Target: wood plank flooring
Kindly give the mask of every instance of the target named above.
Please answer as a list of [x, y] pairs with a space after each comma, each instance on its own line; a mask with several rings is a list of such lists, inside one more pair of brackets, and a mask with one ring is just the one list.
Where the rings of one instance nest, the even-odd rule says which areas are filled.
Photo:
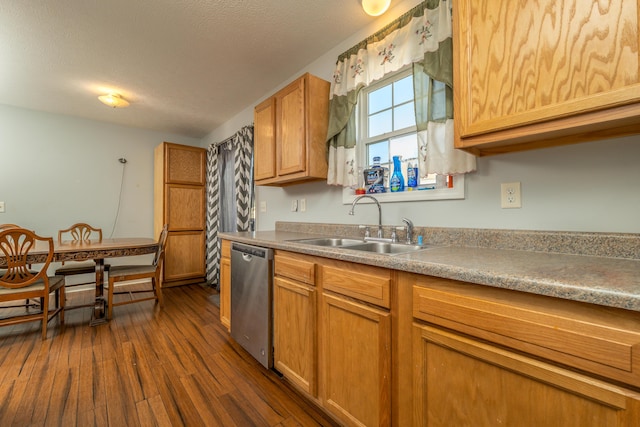
[[[114, 308], [113, 320], [107, 324], [93, 327], [89, 326], [91, 308], [70, 310], [65, 313], [67, 324], [60, 326], [57, 319], [50, 322], [47, 341], [41, 341], [39, 321], [0, 328], [0, 426], [310, 426], [332, 426], [337, 425], [295, 392], [274, 372], [265, 369], [232, 340], [219, 321], [219, 309], [211, 301], [217, 291], [197, 285], [164, 289], [165, 305], [161, 311], [151, 301]], [[67, 304], [81, 304], [91, 300], [93, 292], [77, 292], [68, 294]], [[0, 315], [4, 316], [8, 310], [1, 310]]]

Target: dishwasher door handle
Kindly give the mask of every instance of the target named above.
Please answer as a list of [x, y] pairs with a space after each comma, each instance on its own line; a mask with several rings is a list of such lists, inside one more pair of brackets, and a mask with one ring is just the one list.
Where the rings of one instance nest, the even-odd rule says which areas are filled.
[[253, 258], [252, 254], [242, 253], [242, 257], [244, 261], [249, 262], [251, 262]]

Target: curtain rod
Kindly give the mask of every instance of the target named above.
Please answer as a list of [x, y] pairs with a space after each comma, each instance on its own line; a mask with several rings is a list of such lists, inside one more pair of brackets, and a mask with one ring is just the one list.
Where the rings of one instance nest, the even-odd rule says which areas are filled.
[[231, 136], [221, 141], [212, 143], [209, 145], [212, 147], [216, 147], [224, 145], [233, 142], [236, 138], [247, 130], [251, 130], [255, 127], [252, 125], [247, 125], [245, 126], [244, 126], [239, 130]]

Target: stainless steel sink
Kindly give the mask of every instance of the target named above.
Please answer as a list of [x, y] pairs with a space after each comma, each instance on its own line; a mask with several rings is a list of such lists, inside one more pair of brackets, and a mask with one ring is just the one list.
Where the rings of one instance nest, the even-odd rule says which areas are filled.
[[406, 244], [400, 243], [374, 242], [368, 242], [358, 245], [353, 245], [344, 249], [346, 249], [383, 254], [399, 254], [421, 250], [426, 249], [426, 247], [421, 245]]
[[301, 243], [313, 245], [317, 246], [336, 247], [340, 247], [352, 245], [356, 245], [365, 243], [365, 241], [360, 239], [336, 238], [313, 238], [307, 239], [295, 240], [296, 243]]
[[295, 240], [295, 242], [317, 246], [330, 247], [366, 252], [370, 252], [380, 254], [390, 254], [388, 255], [400, 254], [425, 249], [426, 246], [409, 244], [384, 242], [366, 241], [367, 240], [344, 238], [312, 238], [306, 239]]

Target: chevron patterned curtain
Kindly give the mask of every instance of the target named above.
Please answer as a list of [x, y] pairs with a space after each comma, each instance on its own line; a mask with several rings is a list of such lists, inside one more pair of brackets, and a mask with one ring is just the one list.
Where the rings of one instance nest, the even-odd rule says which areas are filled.
[[[218, 236], [218, 231], [251, 231], [253, 227], [251, 215], [254, 200], [253, 189], [253, 126], [246, 126], [231, 137], [217, 144], [210, 144], [207, 154], [207, 282], [210, 286], [219, 287], [220, 243]], [[228, 150], [233, 151], [233, 179], [226, 179], [230, 175], [224, 170], [226, 162], [224, 157]], [[226, 218], [222, 209], [231, 205], [235, 206], [230, 218]], [[234, 227], [229, 225], [230, 221], [235, 223]]]

